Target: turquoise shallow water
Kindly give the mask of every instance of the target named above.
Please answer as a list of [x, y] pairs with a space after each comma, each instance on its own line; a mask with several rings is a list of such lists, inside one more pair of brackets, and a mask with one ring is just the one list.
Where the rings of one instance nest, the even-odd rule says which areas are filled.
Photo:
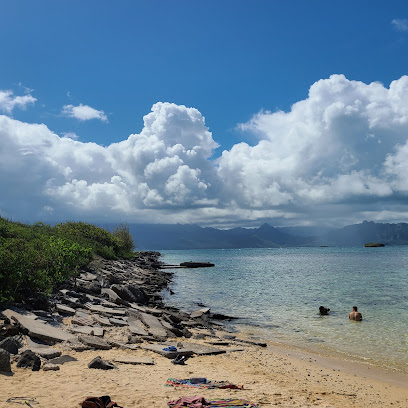
[[[165, 294], [166, 302], [188, 311], [197, 310], [197, 301], [210, 306], [212, 311], [242, 317], [237, 325], [269, 340], [327, 354], [339, 354], [347, 359], [361, 361], [397, 371], [408, 372], [408, 246], [378, 248], [308, 248], [161, 251], [163, 262], [170, 264], [178, 264], [184, 261], [210, 261], [217, 265], [213, 268], [187, 269], [175, 269], [172, 287], [175, 295]], [[348, 315], [353, 305], [357, 305], [363, 316], [363, 322], [349, 321]], [[331, 316], [318, 316], [318, 309], [321, 304], [331, 309]]]

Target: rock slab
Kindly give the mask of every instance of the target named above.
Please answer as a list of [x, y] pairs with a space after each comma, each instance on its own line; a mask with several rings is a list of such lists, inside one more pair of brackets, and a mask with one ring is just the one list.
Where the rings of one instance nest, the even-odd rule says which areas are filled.
[[0, 372], [11, 372], [10, 353], [7, 351], [3, 349], [0, 349]]
[[41, 321], [35, 320], [31, 318], [16, 312], [10, 309], [6, 309], [8, 310], [3, 311], [3, 315], [4, 315], [11, 320], [15, 319], [28, 333], [32, 337], [37, 338], [43, 340], [47, 342], [59, 342], [66, 341], [75, 340], [75, 336], [60, 329], [56, 327], [50, 325]]

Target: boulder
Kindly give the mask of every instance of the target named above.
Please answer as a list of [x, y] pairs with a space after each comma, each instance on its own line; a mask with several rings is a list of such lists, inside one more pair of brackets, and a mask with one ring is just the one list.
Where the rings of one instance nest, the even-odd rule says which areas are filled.
[[131, 302], [143, 304], [147, 303], [148, 298], [147, 297], [143, 290], [140, 289], [135, 286], [129, 285], [123, 285], [115, 284], [110, 287], [120, 298], [128, 302]]
[[33, 372], [34, 371], [39, 371], [41, 366], [41, 361], [39, 357], [33, 352], [30, 350], [25, 350], [21, 355], [17, 363], [17, 367], [22, 368], [31, 368]]
[[118, 368], [115, 365], [110, 362], [104, 360], [99, 356], [95, 358], [88, 364], [88, 368], [100, 369], [107, 370]]
[[20, 330], [18, 326], [9, 324], [4, 324], [0, 329], [0, 335], [4, 337], [14, 336], [19, 334], [20, 332]]
[[103, 294], [107, 295], [110, 301], [114, 303], [119, 305], [123, 305], [128, 306], [129, 304], [129, 302], [128, 302], [123, 299], [113, 290], [108, 288], [105, 288], [101, 290], [102, 294]]
[[95, 294], [99, 295], [101, 292], [101, 285], [96, 281], [88, 281], [81, 279], [76, 278], [76, 290], [80, 291], [81, 292], [93, 295]]
[[142, 289], [137, 287], [133, 285], [128, 285], [128, 288], [132, 294], [133, 294], [136, 299], [135, 302], [141, 304], [146, 304], [148, 300], [148, 298], [146, 294]]
[[18, 354], [18, 351], [22, 346], [21, 342], [14, 337], [8, 337], [1, 341], [0, 342], [0, 349], [3, 349], [7, 351], [11, 354]]
[[0, 372], [11, 372], [10, 353], [7, 351], [3, 349], [0, 349]]

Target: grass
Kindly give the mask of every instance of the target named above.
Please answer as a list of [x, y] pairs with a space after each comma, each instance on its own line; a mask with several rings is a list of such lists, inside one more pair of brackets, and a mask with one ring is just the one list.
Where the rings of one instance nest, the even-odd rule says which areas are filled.
[[21, 301], [37, 293], [49, 295], [57, 284], [77, 274], [80, 268], [86, 265], [96, 256], [100, 256], [106, 259], [129, 258], [135, 255], [132, 251], [134, 246], [133, 240], [126, 225], [121, 223], [112, 233], [96, 226], [81, 222], [69, 222], [52, 226], [40, 222], [32, 225], [15, 222], [0, 217], [0, 303], [14, 301]]

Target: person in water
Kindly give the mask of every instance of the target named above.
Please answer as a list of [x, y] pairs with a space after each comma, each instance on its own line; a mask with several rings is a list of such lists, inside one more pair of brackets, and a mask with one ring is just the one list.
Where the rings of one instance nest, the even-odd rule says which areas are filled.
[[320, 306], [319, 309], [319, 314], [322, 315], [329, 315], [330, 313], [330, 309], [323, 306]]
[[360, 321], [362, 320], [362, 315], [358, 310], [357, 306], [353, 306], [352, 311], [349, 315], [349, 319], [351, 320]]

